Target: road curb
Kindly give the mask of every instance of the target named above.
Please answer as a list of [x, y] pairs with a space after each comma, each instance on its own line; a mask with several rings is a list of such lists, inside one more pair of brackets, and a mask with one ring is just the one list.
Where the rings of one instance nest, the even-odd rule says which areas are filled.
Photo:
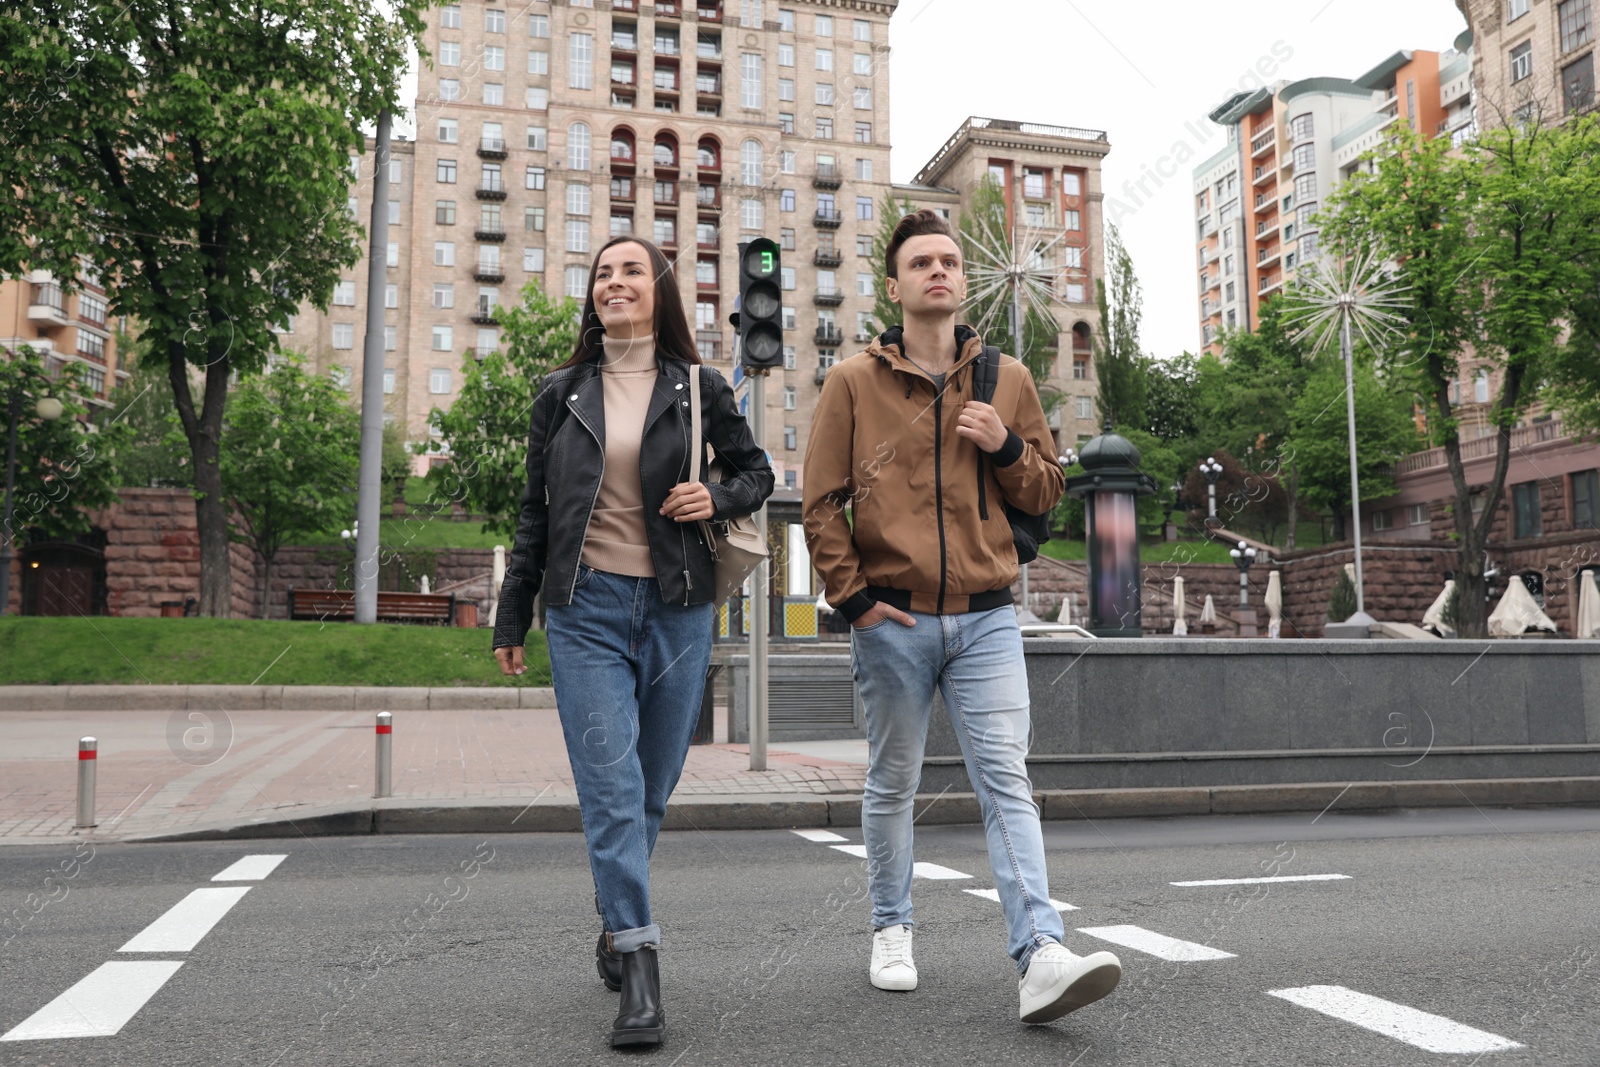
[[0, 711], [154, 711], [169, 710], [226, 711], [293, 710], [330, 711], [389, 711], [554, 709], [554, 688], [533, 686], [482, 687], [375, 687], [208, 685], [0, 685]]
[[[1340, 783], [1180, 788], [1036, 791], [1043, 819], [1051, 821], [1222, 814], [1262, 814], [1314, 811], [1367, 812], [1405, 808], [1485, 806], [1495, 807], [1600, 806], [1600, 777], [1572, 778]], [[379, 801], [310, 810], [301, 815], [208, 825], [179, 832], [133, 835], [114, 839], [132, 842], [223, 840], [275, 837], [445, 833], [581, 832], [579, 805], [566, 799], [448, 801], [389, 798]], [[757, 795], [681, 796], [668, 804], [664, 830], [847, 829], [860, 827], [860, 795]], [[973, 793], [919, 794], [915, 802], [919, 824], [974, 824], [982, 819]]]

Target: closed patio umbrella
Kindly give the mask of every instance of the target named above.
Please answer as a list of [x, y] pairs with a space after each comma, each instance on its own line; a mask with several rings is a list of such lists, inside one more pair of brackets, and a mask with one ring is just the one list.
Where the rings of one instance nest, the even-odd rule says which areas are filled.
[[1429, 630], [1441, 637], [1455, 636], [1456, 629], [1443, 621], [1443, 612], [1455, 588], [1455, 579], [1447, 579], [1442, 591], [1425, 613], [1421, 624], [1423, 629]]
[[1597, 583], [1596, 572], [1592, 570], [1585, 570], [1581, 575], [1575, 637], [1582, 639], [1600, 638], [1600, 587]]
[[1173, 635], [1178, 636], [1186, 636], [1188, 631], [1185, 616], [1186, 607], [1184, 599], [1184, 580], [1180, 575], [1173, 579], [1173, 590], [1174, 620]]
[[1269, 614], [1268, 637], [1273, 638], [1279, 638], [1282, 616], [1282, 602], [1281, 571], [1274, 570], [1269, 573], [1268, 586], [1264, 598], [1264, 602]]
[[1207, 623], [1215, 624], [1216, 620], [1216, 612], [1212, 596], [1208, 593], [1205, 598], [1199, 620], [1202, 624]]
[[1520, 578], [1513, 577], [1489, 619], [1489, 632], [1492, 637], [1516, 636], [1535, 629], [1556, 633], [1557, 627], [1541, 609]]

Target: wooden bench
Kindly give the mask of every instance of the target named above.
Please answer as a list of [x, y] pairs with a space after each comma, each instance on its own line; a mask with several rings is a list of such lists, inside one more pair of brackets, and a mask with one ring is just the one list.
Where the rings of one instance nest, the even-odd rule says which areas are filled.
[[[378, 591], [376, 616], [379, 621], [415, 624], [454, 625], [457, 597], [452, 594], [430, 594]], [[345, 590], [301, 589], [290, 587], [288, 591], [289, 619], [298, 620], [354, 621], [354, 592]]]

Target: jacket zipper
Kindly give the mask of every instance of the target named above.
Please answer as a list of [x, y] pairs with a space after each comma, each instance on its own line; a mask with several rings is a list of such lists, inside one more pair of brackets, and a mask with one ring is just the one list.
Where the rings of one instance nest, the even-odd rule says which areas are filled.
[[[596, 483], [596, 487], [584, 521], [583, 528], [585, 536], [598, 497], [598, 493], [603, 481], [605, 469], [605, 447], [604, 442], [601, 438], [587, 422], [577, 408], [572, 407], [573, 414], [585, 427], [595, 439], [599, 447], [601, 459], [600, 479]], [[572, 583], [569, 589], [569, 604], [574, 596], [578, 572], [575, 564]], [[581, 555], [582, 541], [580, 541], [580, 561]]]
[[936, 391], [933, 411], [935, 416], [935, 471], [936, 513], [940, 553], [940, 579], [937, 603], [937, 613], [943, 615], [947, 582], [947, 553], [945, 528], [943, 520], [942, 497], [942, 392]]
[[[683, 573], [685, 582], [684, 601], [684, 606], [689, 606], [690, 590], [692, 586], [689, 565], [685, 533], [682, 523], [677, 523], [679, 528], [681, 557], [684, 567]], [[684, 433], [684, 438], [689, 448], [694, 446], [687, 441], [692, 435], [692, 422], [685, 426], [680, 404], [678, 411], [680, 426]], [[687, 466], [690, 457], [686, 447], [685, 454], [685, 466]], [[697, 369], [691, 366], [690, 373], [695, 373]]]

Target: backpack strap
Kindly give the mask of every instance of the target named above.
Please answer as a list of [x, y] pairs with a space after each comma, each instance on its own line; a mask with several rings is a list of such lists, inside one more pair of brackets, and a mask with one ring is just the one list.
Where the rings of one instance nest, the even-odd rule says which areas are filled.
[[688, 482], [692, 484], [699, 482], [702, 456], [704, 449], [702, 431], [700, 366], [689, 364], [690, 401], [692, 412], [691, 421], [693, 444], [691, 448], [690, 468]]
[[987, 404], [991, 403], [997, 387], [1000, 352], [996, 346], [985, 346], [974, 364], [974, 399]]

